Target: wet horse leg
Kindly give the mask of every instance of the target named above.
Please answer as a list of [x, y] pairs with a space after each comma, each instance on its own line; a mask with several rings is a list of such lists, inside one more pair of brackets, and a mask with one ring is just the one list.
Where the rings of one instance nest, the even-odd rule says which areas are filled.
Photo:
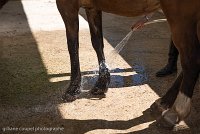
[[78, 32], [79, 28], [79, 24], [78, 15], [79, 7], [78, 0], [57, 0], [56, 2], [59, 11], [65, 24], [66, 30], [67, 39], [68, 49], [70, 55], [71, 69], [71, 80], [70, 84], [68, 88], [63, 96], [63, 99], [66, 101], [73, 101], [77, 98], [80, 93], [81, 75], [80, 71], [79, 56], [79, 51], [78, 53], [79, 47]]
[[91, 39], [93, 47], [95, 50], [98, 58], [99, 66], [99, 76], [98, 80], [95, 85], [91, 91], [92, 94], [96, 95], [101, 94], [105, 94], [103, 93], [107, 92], [108, 86], [110, 82], [110, 73], [108, 68], [105, 62], [105, 58], [103, 49], [104, 47], [103, 39], [102, 26], [102, 11], [100, 11], [93, 9], [86, 9], [86, 12], [90, 29]]

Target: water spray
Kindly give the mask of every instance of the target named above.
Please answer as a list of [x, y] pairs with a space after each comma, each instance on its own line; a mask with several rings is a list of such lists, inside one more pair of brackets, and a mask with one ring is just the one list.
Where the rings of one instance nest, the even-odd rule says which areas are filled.
[[[142, 28], [147, 25], [152, 24], [165, 22], [168, 20], [164, 19], [158, 19], [156, 20], [148, 21], [142, 24], [138, 25], [135, 27], [133, 27], [131, 31], [126, 35], [124, 39], [121, 39], [123, 40], [119, 43], [118, 44], [114, 49], [113, 51], [115, 51], [115, 53], [119, 53], [124, 47], [127, 43], [131, 36], [132, 36], [133, 32], [137, 31], [137, 30]], [[140, 20], [137, 22], [136, 22], [137, 24]]]
[[[115, 48], [110, 52], [108, 57], [110, 58], [107, 61], [108, 65], [110, 65], [109, 69], [113, 68], [111, 66], [114, 61], [114, 60], [117, 56], [122, 50], [127, 43], [130, 38], [134, 32], [142, 28], [147, 25], [152, 24], [165, 22], [168, 20], [164, 19], [160, 19], [149, 21], [149, 20], [152, 16], [154, 14], [149, 14], [151, 15], [145, 16], [145, 18], [146, 20], [142, 22], [142, 19], [145, 19], [143, 18], [135, 23], [135, 27], [132, 27], [132, 30], [124, 37], [126, 38], [123, 38], [121, 42], [119, 42]], [[96, 78], [96, 74], [98, 74], [98, 71], [95, 71], [94, 72], [95, 76], [93, 76], [90, 78], [86, 80], [85, 78], [85, 81], [82, 77], [81, 84], [82, 89], [83, 87], [83, 86], [91, 80], [95, 78]], [[138, 26], [137, 23], [140, 23]], [[95, 70], [98, 68], [99, 67], [95, 68]]]

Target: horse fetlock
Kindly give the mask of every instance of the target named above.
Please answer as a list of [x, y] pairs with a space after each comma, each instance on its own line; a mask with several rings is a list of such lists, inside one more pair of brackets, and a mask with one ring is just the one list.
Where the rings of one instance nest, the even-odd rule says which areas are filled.
[[99, 69], [99, 76], [98, 80], [95, 85], [93, 89], [91, 91], [92, 94], [97, 95], [101, 95], [107, 92], [109, 84], [110, 84], [110, 72], [105, 62], [106, 61], [102, 61], [100, 64]]
[[105, 69], [100, 69], [99, 72], [99, 76], [102, 77], [106, 77], [110, 76], [110, 72], [108, 68], [103, 68]]
[[182, 119], [186, 118], [189, 114], [191, 110], [191, 98], [190, 98], [183, 93], [181, 92], [180, 91], [175, 102], [173, 108], [178, 114], [179, 118]]
[[102, 61], [99, 66], [99, 72], [100, 76], [106, 75], [110, 74], [110, 71], [107, 64], [106, 65], [105, 61]]
[[99, 70], [99, 78], [97, 83], [100, 83], [97, 85], [102, 84], [100, 85], [105, 85], [107, 87], [109, 85], [110, 81], [110, 71], [107, 64], [106, 65], [105, 61], [103, 61], [100, 63]]
[[175, 125], [177, 124], [189, 115], [191, 108], [191, 98], [187, 97], [186, 95], [181, 92], [180, 91], [175, 102], [172, 108], [169, 109], [165, 111], [163, 111], [162, 115], [166, 121], [170, 123], [171, 124]]

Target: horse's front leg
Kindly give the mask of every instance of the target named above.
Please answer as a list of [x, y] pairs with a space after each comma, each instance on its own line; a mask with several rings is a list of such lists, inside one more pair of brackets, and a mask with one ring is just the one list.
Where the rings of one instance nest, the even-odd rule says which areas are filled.
[[104, 47], [103, 39], [102, 28], [102, 11], [98, 11], [94, 9], [86, 9], [86, 12], [90, 29], [91, 37], [92, 44], [94, 49], [95, 49], [98, 59], [99, 65], [99, 76], [98, 80], [95, 85], [93, 89], [91, 91], [92, 94], [97, 95], [106, 93], [110, 82], [110, 73], [108, 68], [105, 62], [105, 58], [103, 49]]
[[71, 69], [71, 80], [70, 84], [68, 88], [63, 96], [63, 100], [68, 101], [68, 102], [73, 101], [77, 98], [81, 91], [80, 92], [81, 80], [80, 66], [79, 61], [79, 51], [78, 53], [79, 47], [78, 33], [79, 27], [78, 13], [79, 9], [78, 0], [57, 0], [57, 6], [60, 13], [62, 17], [65, 24], [67, 37], [68, 49], [70, 55]]

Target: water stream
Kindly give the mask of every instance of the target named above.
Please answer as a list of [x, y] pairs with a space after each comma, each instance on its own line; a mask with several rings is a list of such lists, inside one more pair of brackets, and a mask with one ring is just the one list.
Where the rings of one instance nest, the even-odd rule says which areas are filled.
[[[116, 47], [111, 51], [107, 57], [107, 58], [106, 62], [108, 66], [111, 71], [111, 73], [116, 71], [114, 70], [118, 69], [114, 66], [115, 61], [116, 62], [115, 58], [116, 59], [118, 55], [123, 49], [128, 42], [133, 33], [137, 30], [139, 29], [137, 28], [136, 28], [132, 30], [122, 39], [122, 41], [118, 43]], [[83, 76], [81, 80], [81, 87], [85, 89], [89, 89], [94, 85], [98, 78], [98, 73], [99, 67], [97, 66], [94, 70], [92, 74], [93, 75], [89, 74], [88, 73], [89, 77]], [[132, 77], [133, 82], [133, 84], [135, 80], [135, 83], [136, 85], [143, 81], [147, 79], [147, 75], [144, 72], [144, 67], [139, 65], [135, 65], [132, 69], [136, 71], [136, 73], [141, 73], [141, 74], [135, 75], [135, 77]], [[163, 22], [166, 22], [166, 19], [156, 19], [158, 20], [154, 20], [144, 23], [144, 26], [151, 24]], [[142, 69], [142, 73], [141, 72], [141, 67]], [[140, 69], [139, 71], [137, 70]]]

